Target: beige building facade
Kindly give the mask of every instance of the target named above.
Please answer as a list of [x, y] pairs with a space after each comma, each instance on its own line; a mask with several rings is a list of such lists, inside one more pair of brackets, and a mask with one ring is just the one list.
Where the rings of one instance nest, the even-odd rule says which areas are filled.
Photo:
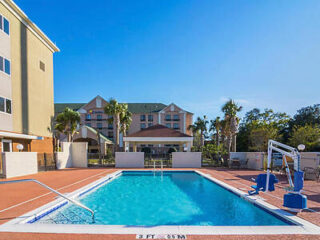
[[54, 114], [53, 89], [53, 53], [60, 51], [55, 45], [26, 15], [12, 0], [0, 0], [0, 142], [0, 151], [18, 151], [17, 144], [22, 144], [24, 147], [23, 151], [49, 152], [53, 152], [52, 137], [52, 122]]
[[[173, 103], [168, 105], [160, 103], [125, 103], [128, 104], [128, 109], [132, 114], [132, 122], [127, 134], [132, 134], [138, 132], [143, 129], [160, 124], [185, 134], [192, 135], [192, 131], [188, 130], [188, 126], [193, 122], [193, 114], [185, 110]], [[80, 126], [88, 126], [99, 131], [104, 136], [113, 141], [115, 134], [115, 125], [107, 122], [109, 116], [103, 112], [107, 102], [102, 96], [97, 96], [88, 103], [55, 103], [55, 114], [62, 112], [67, 107], [79, 112], [81, 119]], [[120, 146], [123, 147], [122, 136], [120, 136]], [[67, 139], [60, 139], [63, 141]], [[76, 137], [74, 141], [77, 141]]]

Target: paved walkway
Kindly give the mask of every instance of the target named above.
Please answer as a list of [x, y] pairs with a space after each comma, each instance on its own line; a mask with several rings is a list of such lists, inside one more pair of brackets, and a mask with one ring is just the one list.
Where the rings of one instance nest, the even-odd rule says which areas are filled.
[[[1, 198], [0, 199], [0, 225], [23, 214], [39, 207], [54, 200], [56, 196], [47, 190], [32, 182], [23, 183], [0, 185]], [[66, 169], [64, 170], [46, 172], [42, 172], [35, 175], [31, 175], [13, 179], [34, 178], [63, 193], [71, 192], [119, 169]], [[252, 183], [251, 178], [256, 176], [261, 172], [257, 171], [243, 170], [214, 169], [206, 168], [200, 170], [243, 191], [249, 190]], [[135, 235], [107, 235], [85, 234], [45, 234], [23, 233], [0, 233], [0, 240], [5, 239], [74, 239], [78, 240], [87, 239], [135, 239]], [[312, 181], [306, 181], [304, 191], [308, 198], [308, 206], [310, 209], [297, 214], [300, 217], [320, 226], [320, 183]], [[302, 235], [294, 235], [286, 236], [282, 235], [252, 236], [195, 236], [187, 235], [188, 239], [269, 239], [320, 239], [320, 236]], [[260, 196], [270, 203], [282, 209], [282, 199], [285, 192], [284, 187], [288, 185], [285, 176], [278, 176], [281, 182], [277, 184], [276, 191], [269, 193], [261, 193]]]

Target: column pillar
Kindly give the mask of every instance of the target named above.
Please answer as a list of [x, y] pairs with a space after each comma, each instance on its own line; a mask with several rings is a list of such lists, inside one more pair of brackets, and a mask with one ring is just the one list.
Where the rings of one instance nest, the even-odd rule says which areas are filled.
[[183, 146], [185, 144], [181, 143], [179, 145], [179, 151], [183, 152], [184, 151]]
[[190, 152], [191, 151], [192, 143], [193, 142], [187, 142], [187, 152]]
[[124, 141], [124, 150], [125, 152], [129, 152], [130, 151], [129, 147], [129, 143], [126, 141]]
[[137, 147], [136, 142], [133, 142], [133, 152], [137, 152]]

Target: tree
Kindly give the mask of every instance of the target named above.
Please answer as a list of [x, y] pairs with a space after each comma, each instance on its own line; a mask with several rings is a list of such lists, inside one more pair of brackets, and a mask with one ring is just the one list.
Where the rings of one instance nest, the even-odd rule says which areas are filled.
[[238, 127], [240, 119], [236, 114], [242, 110], [242, 106], [239, 106], [231, 99], [225, 103], [222, 108], [222, 112], [224, 113], [224, 121], [223, 125], [224, 125], [226, 131], [225, 132], [227, 139], [228, 144], [227, 149], [228, 147], [228, 153], [230, 153], [230, 149], [232, 149], [232, 151], [236, 151], [236, 138], [238, 131]]
[[73, 136], [76, 132], [78, 125], [80, 122], [80, 116], [79, 112], [74, 111], [71, 109], [67, 107], [66, 107], [63, 112], [59, 113], [56, 118], [56, 123], [54, 128], [59, 132], [64, 134], [67, 136], [68, 142], [72, 142], [73, 140]]
[[293, 118], [290, 122], [290, 126], [292, 127], [292, 130], [294, 126], [302, 126], [309, 125], [313, 126], [316, 125], [320, 125], [320, 104], [315, 104], [315, 105], [302, 108], [298, 110], [296, 116], [295, 114]]
[[120, 132], [124, 135], [122, 136], [126, 136], [127, 131], [129, 128], [132, 122], [132, 113], [128, 111], [128, 106], [127, 104], [123, 104], [123, 110], [121, 114], [120, 115], [120, 123], [121, 127], [120, 128]]
[[118, 151], [118, 149], [120, 141], [119, 137], [120, 133], [120, 126], [121, 122], [120, 122], [122, 114], [123, 115], [127, 108], [127, 104], [123, 104], [119, 103], [115, 99], [111, 98], [106, 104], [104, 111], [107, 115], [112, 116], [112, 117], [108, 119], [108, 123], [115, 123], [115, 129], [116, 133], [115, 138], [115, 151]]
[[267, 151], [268, 143], [268, 139], [278, 140], [280, 135], [279, 134], [278, 129], [270, 125], [263, 124], [259, 125], [259, 124], [254, 127], [251, 130], [249, 134], [249, 150], [252, 151], [259, 152], [263, 152]]
[[302, 126], [294, 126], [293, 131], [289, 140], [290, 145], [296, 147], [300, 144], [304, 144], [306, 147], [305, 151], [319, 151], [320, 149], [320, 128], [317, 126], [313, 126], [309, 124], [308, 125]]
[[219, 146], [220, 142], [220, 136], [222, 124], [220, 118], [221, 117], [217, 117], [213, 120], [210, 120], [210, 124], [209, 131], [213, 132], [213, 133], [215, 136], [215, 141], [217, 146]]
[[271, 109], [265, 109], [263, 113], [259, 109], [255, 108], [248, 112], [247, 112], [240, 125], [238, 134], [239, 140], [238, 151], [266, 151], [267, 149], [268, 140], [272, 139], [284, 142], [283, 141], [283, 136], [285, 132], [288, 128], [288, 123], [290, 118], [287, 114], [283, 113], [276, 113]]
[[223, 145], [210, 144], [206, 144], [206, 145], [202, 147], [202, 153], [203, 159], [209, 159], [211, 163], [212, 162], [215, 162], [215, 165], [219, 165], [220, 163], [220, 156], [225, 154], [225, 149], [223, 146]]
[[188, 126], [188, 130], [192, 130], [193, 133], [200, 132], [201, 142], [201, 146], [204, 146], [204, 143], [205, 135], [207, 131], [207, 127], [208, 121], [206, 115], [204, 115], [203, 118], [199, 117], [197, 119], [194, 123], [194, 124]]

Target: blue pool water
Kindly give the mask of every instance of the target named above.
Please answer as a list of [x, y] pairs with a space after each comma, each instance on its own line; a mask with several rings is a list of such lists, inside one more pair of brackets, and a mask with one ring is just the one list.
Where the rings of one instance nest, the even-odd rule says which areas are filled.
[[274, 225], [289, 225], [290, 223], [284, 221], [239, 197], [235, 194], [194, 172], [181, 172], [165, 171], [162, 177], [159, 171], [155, 174], [151, 171], [135, 171], [137, 172], [124, 171], [121, 176], [94, 191], [83, 196], [80, 201], [87, 206], [96, 212], [95, 223], [92, 223], [90, 215], [84, 210], [76, 206], [69, 204], [52, 213], [47, 215], [35, 223], [85, 224], [128, 225], [142, 226], [171, 225], [225, 226], [251, 226]]

